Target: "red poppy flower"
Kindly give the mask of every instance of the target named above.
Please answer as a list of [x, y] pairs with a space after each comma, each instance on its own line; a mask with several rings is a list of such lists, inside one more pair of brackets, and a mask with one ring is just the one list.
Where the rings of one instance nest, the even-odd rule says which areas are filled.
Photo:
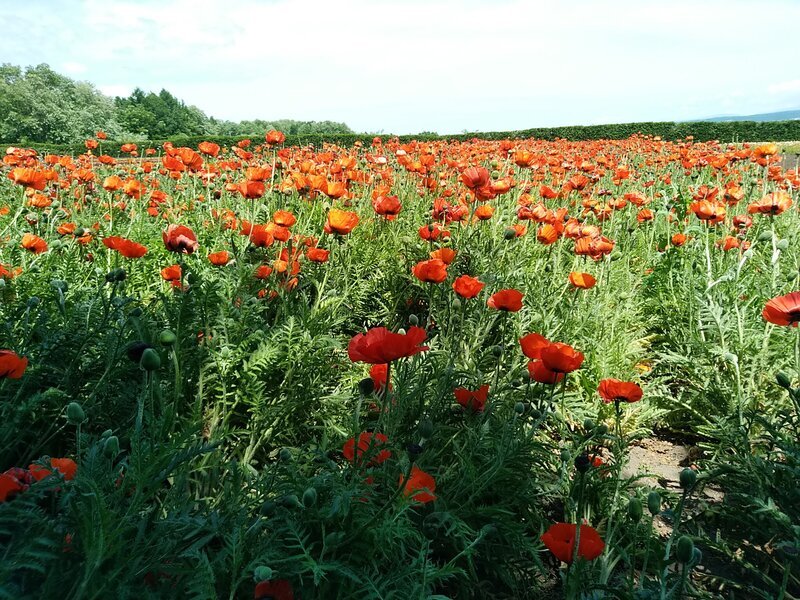
[[18, 356], [15, 352], [3, 348], [0, 352], [0, 379], [4, 378], [15, 379], [20, 379], [26, 370], [28, 363], [28, 358]]
[[[555, 523], [542, 535], [540, 539], [556, 558], [563, 562], [572, 563], [575, 547], [576, 525], [568, 523]], [[577, 555], [585, 560], [590, 561], [600, 557], [606, 545], [596, 530], [590, 526], [582, 524], [580, 528], [580, 538]]]
[[377, 215], [384, 216], [389, 220], [394, 220], [402, 209], [402, 206], [397, 196], [379, 196], [372, 201], [373, 208]]
[[560, 373], [569, 373], [579, 368], [584, 360], [584, 355], [567, 344], [557, 342], [548, 345], [541, 350], [541, 359], [545, 367], [552, 371]]
[[534, 381], [545, 384], [556, 384], [563, 380], [565, 374], [548, 369], [540, 359], [529, 361], [527, 368], [530, 376]]
[[446, 265], [450, 265], [456, 257], [457, 252], [451, 248], [447, 247], [443, 247], [429, 253], [432, 259], [439, 259], [443, 261]]
[[463, 407], [474, 412], [483, 412], [487, 401], [489, 385], [484, 383], [479, 389], [474, 391], [463, 388], [455, 388], [454, 393], [457, 403]]
[[522, 337], [519, 341], [524, 355], [533, 361], [541, 358], [541, 353], [542, 349], [550, 344], [550, 341], [543, 336], [537, 333], [531, 333]]
[[341, 235], [349, 234], [359, 222], [359, 218], [356, 213], [332, 208], [328, 213], [327, 220], [324, 227], [325, 233], [335, 233]]
[[767, 302], [762, 312], [763, 318], [767, 321], [777, 325], [797, 327], [800, 322], [800, 291], [796, 291], [789, 294], [774, 298]]
[[2, 473], [0, 476], [0, 503], [7, 501], [17, 494], [25, 491], [26, 487], [15, 477], [8, 473]]
[[379, 449], [388, 443], [388, 437], [382, 433], [362, 432], [358, 438], [358, 445], [356, 449], [355, 438], [350, 438], [344, 443], [342, 451], [345, 458], [352, 463], [361, 462], [366, 455], [369, 459], [365, 466], [374, 466], [383, 463], [391, 457], [391, 452], [387, 449]]
[[166, 247], [169, 251], [191, 254], [199, 247], [195, 233], [188, 227], [182, 225], [170, 224], [166, 230], [162, 232], [162, 238]]
[[775, 216], [780, 214], [792, 206], [792, 199], [790, 194], [781, 191], [768, 194], [758, 201], [748, 205], [748, 212], [751, 214], [766, 214]]
[[254, 199], [261, 198], [265, 192], [265, 185], [262, 181], [250, 180], [246, 180], [241, 182], [236, 186], [236, 190], [246, 199]]
[[466, 275], [462, 275], [455, 279], [452, 287], [456, 294], [463, 298], [468, 299], [475, 298], [482, 290], [485, 286], [485, 284], [476, 278]]
[[412, 272], [414, 276], [422, 282], [435, 283], [440, 283], [447, 278], [446, 263], [440, 259], [431, 259], [429, 260], [421, 261], [412, 267]]
[[[62, 475], [67, 482], [75, 478], [77, 470], [77, 464], [72, 459], [66, 458], [50, 458], [50, 466]], [[53, 474], [50, 470], [35, 463], [28, 466], [28, 469], [32, 476], [37, 482]]]
[[490, 297], [487, 301], [488, 306], [495, 309], [510, 312], [516, 312], [521, 310], [523, 294], [515, 289], [505, 289], [497, 292]]
[[[388, 375], [388, 364], [374, 364], [369, 371], [369, 375], [376, 390], [380, 392], [386, 388]], [[391, 390], [393, 388], [390, 381], [387, 389]]]
[[424, 329], [419, 327], [411, 327], [406, 334], [394, 333], [383, 327], [371, 328], [366, 334], [358, 334], [351, 339], [348, 346], [348, 354], [352, 362], [365, 362], [371, 364], [384, 364], [404, 357], [408, 357], [427, 350], [428, 346], [419, 346], [426, 339], [426, 333]]
[[615, 402], [623, 402], [632, 403], [640, 401], [643, 395], [643, 391], [639, 385], [635, 383], [622, 381], [617, 379], [610, 378], [601, 380], [598, 387], [598, 393], [606, 403]]
[[268, 580], [259, 582], [255, 588], [255, 600], [294, 600], [294, 595], [292, 586], [290, 581], [285, 579], [279, 579], [275, 580]]
[[436, 486], [434, 478], [430, 475], [414, 465], [407, 480], [404, 481], [403, 475], [400, 476], [399, 485], [403, 487], [403, 494], [406, 498], [410, 498], [417, 502], [426, 503], [436, 500], [437, 497], [434, 493]]

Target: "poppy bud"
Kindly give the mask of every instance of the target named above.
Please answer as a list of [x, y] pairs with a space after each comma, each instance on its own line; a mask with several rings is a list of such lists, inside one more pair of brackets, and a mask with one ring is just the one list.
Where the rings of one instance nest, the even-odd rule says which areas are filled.
[[653, 516], [658, 515], [661, 511], [661, 497], [658, 491], [653, 490], [649, 493], [647, 498], [647, 502], [648, 510]]
[[534, 420], [538, 420], [542, 415], [541, 411], [537, 409], [533, 409], [531, 412], [531, 416]]
[[74, 231], [74, 235], [77, 237], [82, 237], [87, 233], [86, 231], [83, 227], [79, 227]]
[[516, 230], [513, 228], [506, 228], [504, 232], [504, 239], [507, 240], [512, 240], [516, 238]]
[[416, 460], [416, 458], [420, 456], [424, 450], [423, 445], [412, 443], [407, 445], [406, 449], [409, 456], [412, 462]]
[[776, 375], [776, 381], [779, 386], [787, 390], [791, 390], [791, 380], [787, 374], [783, 371], [779, 371]]
[[101, 433], [101, 437], [102, 439], [106, 439], [113, 435], [113, 431], [111, 429], [107, 429]]
[[685, 490], [687, 490], [692, 487], [695, 483], [697, 478], [697, 474], [693, 469], [689, 468], [684, 468], [680, 473], [679, 479], [681, 487]]
[[410, 325], [413, 326], [417, 326], [419, 325], [419, 321], [418, 317], [414, 314], [410, 314], [408, 320]]
[[51, 286], [55, 289], [60, 291], [65, 294], [68, 290], [68, 285], [66, 281], [60, 280], [51, 280]]
[[634, 497], [629, 500], [627, 512], [628, 516], [634, 523], [638, 523], [641, 519], [643, 515], [643, 507], [641, 502], [638, 498]]
[[305, 491], [303, 495], [303, 504], [306, 508], [310, 508], [314, 506], [317, 502], [318, 496], [317, 490], [313, 487], [308, 487]]
[[491, 173], [491, 178], [496, 180], [497, 179], [500, 177], [500, 172], [496, 170], [493, 170]]
[[140, 367], [146, 371], [153, 371], [158, 370], [161, 366], [161, 359], [158, 353], [152, 348], [146, 348], [141, 356], [140, 363]]
[[81, 405], [76, 402], [70, 402], [67, 407], [66, 412], [67, 417], [70, 423], [77, 425], [83, 423], [86, 419], [84, 411], [81, 406]]
[[622, 258], [622, 252], [618, 251], [619, 250], [615, 250], [610, 254], [610, 258], [612, 261], [616, 261]]
[[326, 535], [324, 539], [324, 546], [327, 548], [332, 548], [337, 546], [342, 543], [345, 539], [345, 533], [341, 531], [334, 531]]
[[525, 404], [522, 402], [517, 402], [516, 404], [515, 402], [514, 410], [517, 415], [523, 415], [525, 411]]
[[104, 443], [103, 447], [103, 451], [105, 455], [109, 458], [115, 458], [119, 454], [120, 448], [119, 440], [116, 436], [112, 435], [107, 438]]
[[27, 304], [28, 308], [34, 308], [39, 305], [40, 301], [40, 299], [36, 296], [32, 296], [28, 299]]
[[590, 431], [594, 429], [595, 427], [595, 423], [592, 419], [588, 418], [584, 420], [583, 427], [586, 431]]
[[677, 546], [676, 555], [679, 562], [684, 564], [689, 562], [692, 560], [694, 553], [694, 542], [689, 536], [683, 535], [678, 539]]
[[140, 341], [136, 341], [129, 344], [126, 350], [127, 355], [129, 359], [133, 362], [139, 362], [145, 350], [152, 347], [150, 345], [144, 342]]
[[166, 346], [170, 346], [174, 345], [177, 341], [177, 337], [175, 333], [170, 330], [163, 330], [159, 335], [159, 341], [162, 345]]
[[460, 299], [456, 298], [451, 301], [451, 305], [454, 311], [455, 310], [460, 310], [462, 306]]
[[271, 568], [264, 566], [260, 566], [255, 568], [254, 575], [254, 580], [258, 583], [272, 579], [273, 575], [273, 571]]
[[141, 317], [143, 313], [142, 309], [140, 307], [136, 307], [130, 311], [130, 316], [137, 318]]
[[607, 434], [609, 430], [608, 426], [605, 424], [601, 424], [597, 427], [596, 431], [598, 435], [603, 436]]
[[495, 345], [497, 346], [493, 346], [491, 351], [493, 356], [497, 358], [501, 357], [503, 353], [503, 347], [500, 345]]
[[294, 494], [290, 494], [282, 497], [279, 501], [280, 505], [284, 507], [289, 509], [294, 508], [303, 508], [303, 505], [300, 500], [298, 496]]
[[361, 380], [358, 385], [360, 394], [365, 397], [369, 396], [373, 393], [375, 388], [374, 383], [372, 379], [368, 377]]
[[779, 250], [784, 251], [788, 249], [789, 245], [789, 240], [787, 239], [782, 239], [776, 244], [776, 248]]
[[277, 507], [276, 503], [272, 501], [265, 501], [262, 505], [260, 509], [261, 515], [268, 517], [274, 515]]
[[115, 268], [110, 271], [105, 277], [106, 282], [112, 283], [124, 281], [126, 279], [127, 275], [124, 269], [120, 268]]
[[771, 231], [762, 231], [757, 237], [757, 241], [762, 242], [772, 241], [773, 234]]
[[571, 456], [571, 454], [569, 450], [565, 448], [560, 451], [560, 457], [562, 462], [566, 462], [570, 460]]
[[420, 421], [418, 425], [417, 432], [421, 437], [425, 439], [429, 439], [432, 437], [434, 430], [434, 425], [431, 419], [425, 418]]
[[728, 352], [723, 355], [724, 360], [732, 364], [733, 365], [737, 365], [738, 363], [738, 356], [732, 353]]
[[582, 454], [575, 458], [574, 462], [576, 469], [579, 473], [586, 473], [590, 468], [592, 463], [587, 454]]
[[282, 448], [279, 453], [279, 459], [283, 462], [288, 462], [292, 459], [292, 455], [291, 451], [287, 448]]

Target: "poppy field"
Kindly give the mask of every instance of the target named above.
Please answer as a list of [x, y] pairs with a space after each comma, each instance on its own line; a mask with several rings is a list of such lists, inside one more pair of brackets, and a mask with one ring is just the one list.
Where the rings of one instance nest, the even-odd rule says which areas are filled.
[[[646, 136], [578, 142], [526, 139], [408, 142], [385, 137], [349, 146], [289, 147], [282, 132], [224, 147], [209, 141], [190, 147], [124, 144], [120, 156], [105, 155], [100, 131], [77, 157], [9, 147], [4, 154], [0, 195], [0, 598], [623, 598], [800, 598], [800, 219], [797, 206], [798, 170], [785, 167], [775, 143], [727, 144]], [[656, 474], [642, 449], [654, 441], [686, 450], [686, 459], [669, 466], [675, 477]]]

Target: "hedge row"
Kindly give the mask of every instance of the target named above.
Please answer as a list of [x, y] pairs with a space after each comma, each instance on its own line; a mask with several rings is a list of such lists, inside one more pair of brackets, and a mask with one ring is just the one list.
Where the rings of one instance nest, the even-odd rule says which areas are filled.
[[[635, 134], [658, 136], [666, 140], [680, 140], [692, 135], [696, 141], [719, 140], [723, 142], [758, 141], [789, 141], [800, 140], [800, 120], [766, 122], [744, 121], [722, 122], [653, 122], [602, 125], [541, 128], [513, 131], [472, 133], [444, 136], [428, 134], [393, 136], [379, 136], [384, 140], [398, 136], [400, 141], [469, 140], [475, 138], [491, 140], [532, 138], [547, 140], [564, 139], [570, 140], [623, 139]], [[286, 145], [309, 145], [320, 146], [325, 142], [351, 147], [357, 140], [369, 145], [374, 136], [366, 134], [308, 134], [286, 135]], [[188, 137], [177, 136], [171, 140], [177, 146], [187, 146], [195, 148], [201, 141], [213, 141], [222, 146], [230, 146], [245, 138], [244, 136], [202, 136]], [[42, 152], [65, 154], [77, 154], [85, 151], [83, 144], [60, 145], [56, 144], [26, 144], [20, 143], [15, 145], [34, 148]], [[115, 156], [120, 155], [120, 148], [124, 141], [102, 141], [98, 152]], [[154, 140], [146, 142], [136, 142], [139, 148], [160, 148], [165, 140]], [[251, 137], [254, 145], [261, 143], [263, 138]]]

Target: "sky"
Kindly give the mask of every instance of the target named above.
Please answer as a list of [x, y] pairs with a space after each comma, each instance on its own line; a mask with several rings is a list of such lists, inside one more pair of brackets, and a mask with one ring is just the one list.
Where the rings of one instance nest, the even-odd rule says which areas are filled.
[[236, 121], [255, 118], [344, 121], [355, 131], [398, 134], [426, 132], [502, 131], [549, 126], [688, 119], [735, 114], [741, 115], [800, 108], [799, 38], [800, 0], [528, 0], [324, 0], [320, 1], [260, 0], [28, 0], [21, 2], [2, 0], [0, 7], [0, 61], [25, 66], [46, 63], [60, 73], [89, 82], [108, 95], [128, 95], [135, 87], [157, 92], [163, 88], [214, 117]]

